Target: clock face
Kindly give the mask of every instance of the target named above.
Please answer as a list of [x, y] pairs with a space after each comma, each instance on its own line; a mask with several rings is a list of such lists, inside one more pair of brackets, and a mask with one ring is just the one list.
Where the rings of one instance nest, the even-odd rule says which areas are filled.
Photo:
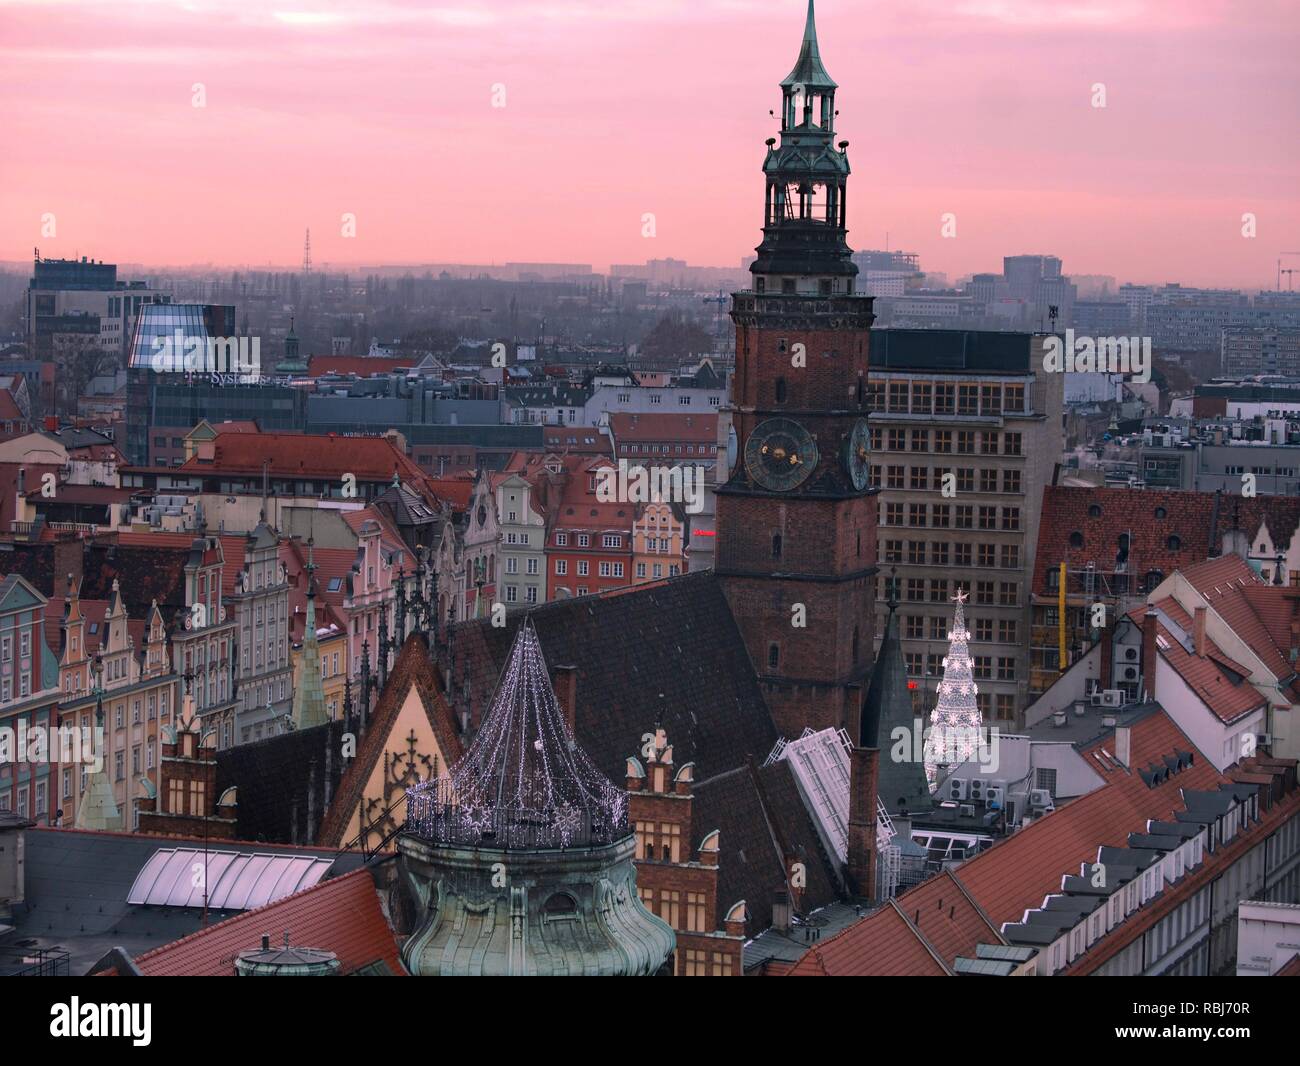
[[866, 419], [859, 419], [855, 424], [847, 440], [844, 460], [846, 469], [855, 488], [860, 491], [867, 488], [869, 480], [869, 431]]
[[774, 418], [763, 422], [754, 429], [745, 445], [744, 460], [747, 473], [758, 484], [769, 489], [783, 491], [795, 488], [808, 478], [817, 466], [818, 452], [815, 441], [806, 429], [797, 422], [782, 418]]

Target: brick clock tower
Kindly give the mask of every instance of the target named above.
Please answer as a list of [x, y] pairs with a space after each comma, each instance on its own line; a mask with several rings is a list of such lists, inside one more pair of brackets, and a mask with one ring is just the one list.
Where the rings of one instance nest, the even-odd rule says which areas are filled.
[[782, 82], [781, 137], [767, 141], [763, 238], [752, 266], [753, 288], [733, 294], [731, 315], [736, 327], [736, 363], [731, 400], [732, 430], [728, 445], [729, 480], [717, 489], [717, 569], [778, 727], [786, 737], [797, 737], [805, 727], [844, 726], [855, 740], [863, 685], [872, 659], [876, 562], [876, 503], [868, 482], [868, 355], [873, 299], [854, 292], [857, 272], [846, 238], [847, 141], [835, 142], [835, 84], [820, 61], [812, 1], [796, 66]]

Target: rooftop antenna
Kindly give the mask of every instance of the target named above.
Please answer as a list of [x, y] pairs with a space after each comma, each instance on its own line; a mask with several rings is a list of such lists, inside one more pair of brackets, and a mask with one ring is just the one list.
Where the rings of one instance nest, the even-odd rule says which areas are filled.
[[307, 227], [304, 245], [303, 262], [303, 266], [302, 270], [305, 275], [310, 275], [311, 271], [311, 252], [310, 229]]

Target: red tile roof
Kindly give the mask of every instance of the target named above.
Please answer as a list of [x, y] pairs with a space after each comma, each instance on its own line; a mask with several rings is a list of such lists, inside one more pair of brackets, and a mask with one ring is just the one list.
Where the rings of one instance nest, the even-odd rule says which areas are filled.
[[264, 460], [270, 460], [269, 476], [281, 478], [340, 478], [348, 472], [365, 481], [388, 481], [396, 471], [404, 478], [421, 480], [424, 476], [417, 466], [387, 438], [375, 436], [310, 435], [283, 433], [221, 434], [210, 444], [214, 457], [209, 460], [196, 455], [181, 466], [173, 469], [173, 473], [207, 472], [261, 476]]
[[369, 870], [361, 868], [337, 878], [333, 878], [259, 908], [245, 912], [137, 957], [136, 964], [144, 976], [235, 976], [234, 959], [242, 951], [259, 949], [261, 935], [268, 934], [276, 945], [287, 930], [292, 945], [333, 952], [339, 957], [341, 976], [382, 960], [394, 975], [405, 975], [394, 935], [385, 918]]
[[[1203, 657], [1188, 652], [1178, 638], [1163, 623], [1157, 622], [1157, 629], [1162, 641], [1157, 641], [1158, 653], [1223, 723], [1231, 722], [1265, 705], [1267, 700], [1247, 679], [1249, 669], [1231, 659], [1207, 635]], [[1170, 597], [1154, 604], [1183, 629], [1189, 638], [1193, 636], [1193, 623], [1184, 610]], [[1142, 626], [1146, 608], [1138, 607], [1128, 614], [1137, 625]]]
[[1273, 976], [1300, 976], [1300, 952], [1291, 957], [1289, 961], [1278, 970]]
[[375, 374], [387, 374], [395, 370], [411, 368], [418, 362], [414, 357], [366, 357], [323, 355], [309, 357], [309, 376], [314, 378], [329, 374], [349, 375], [354, 374], [364, 378]]
[[916, 928], [900, 908], [901, 900], [887, 903], [862, 921], [810, 949], [790, 971], [788, 976], [941, 976], [949, 973], [917, 932]]
[[612, 455], [612, 443], [609, 436], [595, 427], [585, 426], [545, 426], [543, 433], [543, 444], [546, 451]]
[[[1120, 535], [1129, 535], [1128, 572], [1140, 580], [1150, 571], [1159, 570], [1166, 576], [1201, 562], [1220, 551], [1223, 535], [1232, 528], [1234, 510], [1239, 514], [1240, 526], [1251, 538], [1265, 525], [1274, 543], [1288, 544], [1300, 522], [1300, 498], [1275, 496], [1220, 497], [1216, 530], [1214, 493], [1137, 489], [1048, 486], [1044, 491], [1036, 555], [1033, 592], [1046, 594], [1046, 571], [1064, 560], [1070, 569], [1081, 569], [1091, 561], [1100, 572], [1115, 570]], [[1071, 536], [1077, 533], [1083, 538], [1081, 547], [1071, 547]]]
[[1136, 770], [1179, 750], [1196, 753], [1194, 745], [1162, 709], [1130, 724], [1132, 772], [1105, 768], [1091, 754], [1102, 749], [1114, 754], [1114, 738], [1108, 737], [1083, 751], [1089, 766], [1106, 780], [1100, 788], [1066, 804], [958, 867], [954, 875], [995, 925], [1021, 921], [1025, 911], [1040, 907], [1048, 894], [1059, 892], [1063, 875], [1079, 873], [1082, 864], [1095, 862], [1098, 845], [1126, 847], [1129, 832], [1145, 832], [1149, 820], [1167, 820], [1175, 810], [1182, 809], [1182, 790], [1214, 790], [1227, 780], [1199, 753], [1191, 766], [1150, 789]]
[[610, 426], [615, 440], [621, 444], [636, 442], [701, 443], [715, 444], [717, 439], [717, 414], [656, 413], [646, 414], [619, 412], [610, 414]]
[[1232, 554], [1185, 569], [1183, 575], [1238, 636], [1245, 641], [1277, 678], [1287, 678], [1294, 672], [1285, 653], [1279, 648], [1277, 637], [1281, 637], [1281, 647], [1290, 649], [1290, 620], [1295, 595], [1283, 586], [1269, 586], [1243, 558]]

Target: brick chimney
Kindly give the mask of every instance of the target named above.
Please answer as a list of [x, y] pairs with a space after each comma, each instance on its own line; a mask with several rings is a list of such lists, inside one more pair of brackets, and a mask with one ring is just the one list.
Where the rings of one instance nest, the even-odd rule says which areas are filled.
[[1152, 700], [1156, 698], [1155, 688], [1158, 656], [1157, 647], [1157, 629], [1158, 615], [1152, 607], [1148, 609], [1143, 619], [1142, 642], [1142, 659], [1143, 685], [1147, 698]]
[[1206, 634], [1207, 607], [1203, 605], [1196, 607], [1194, 613], [1194, 644], [1195, 654], [1199, 657], [1205, 656]]
[[1114, 647], [1111, 626], [1106, 626], [1102, 629], [1100, 653], [1101, 657], [1100, 666], [1100, 688], [1104, 690], [1113, 688]]
[[554, 693], [562, 710], [571, 735], [576, 738], [576, 690], [577, 684], [576, 667], [571, 665], [554, 666], [552, 682]]
[[858, 896], [874, 902], [876, 895], [876, 835], [880, 749], [854, 747], [851, 752], [847, 867], [851, 890]]
[[62, 533], [57, 535], [53, 549], [54, 561], [54, 573], [56, 580], [61, 576], [66, 580], [71, 578], [71, 585], [74, 589], [79, 586], [83, 577], [84, 546], [79, 536], [75, 533]]

